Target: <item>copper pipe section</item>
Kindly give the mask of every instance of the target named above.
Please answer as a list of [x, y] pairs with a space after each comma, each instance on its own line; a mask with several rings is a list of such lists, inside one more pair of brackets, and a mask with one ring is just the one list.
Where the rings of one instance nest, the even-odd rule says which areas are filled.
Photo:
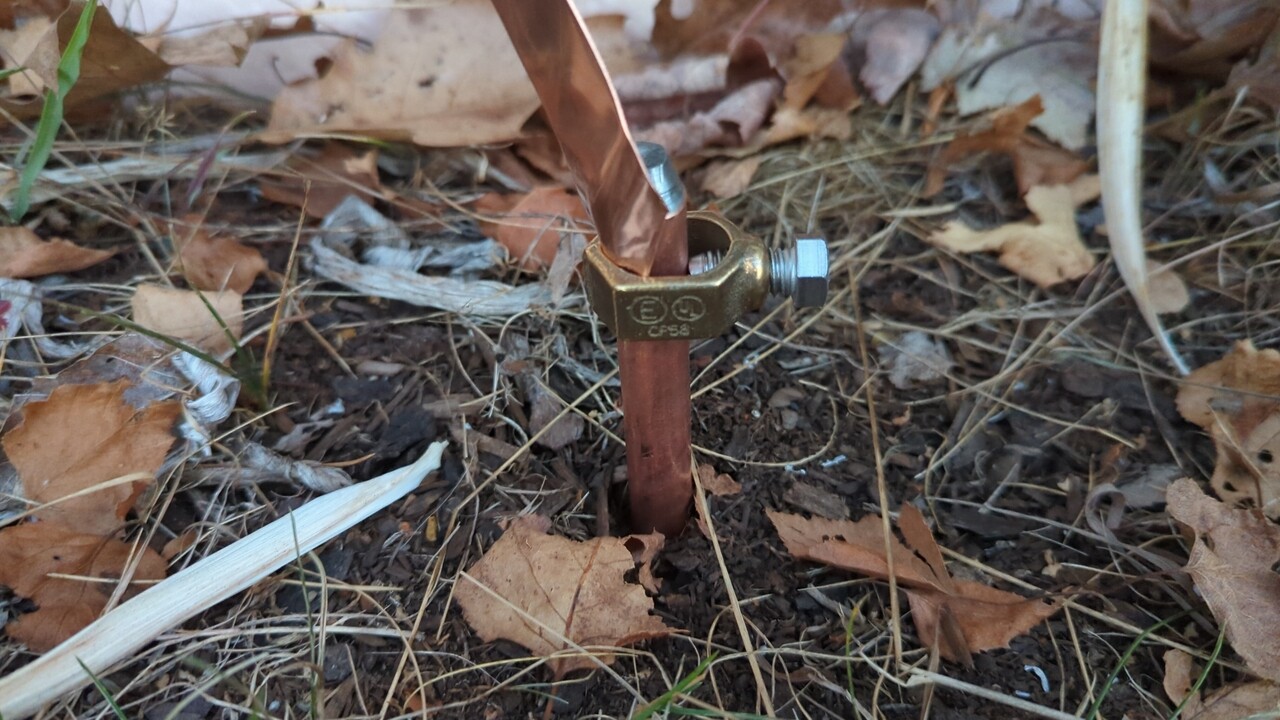
[[[540, 98], [549, 123], [560, 144], [606, 253], [617, 265], [641, 276], [686, 275], [688, 256], [682, 186], [677, 200], [671, 191], [680, 184], [664, 151], [643, 158], [631, 138], [617, 94], [573, 0], [492, 0]], [[684, 530], [691, 504], [689, 341], [662, 341], [619, 341], [619, 357], [633, 527], [640, 531], [656, 530], [672, 536]], [[651, 181], [664, 186], [669, 206]]]
[[[680, 535], [687, 523], [693, 498], [691, 470], [691, 418], [689, 340], [620, 340], [618, 344], [620, 374], [622, 385], [623, 425], [627, 445], [628, 489], [633, 530], [639, 532], [660, 532], [668, 536]], [[679, 235], [664, 254], [656, 257], [652, 270], [655, 276], [685, 274], [688, 263], [684, 189], [665, 150], [654, 144], [641, 144], [640, 153], [646, 164], [646, 172], [673, 218], [669, 224], [678, 229]]]
[[639, 275], [662, 274], [676, 263], [657, 260], [686, 252], [676, 247], [682, 243], [683, 222], [676, 221], [652, 187], [626, 124], [618, 97], [580, 14], [571, 0], [492, 0], [538, 95], [551, 127], [558, 140], [608, 254], [615, 263]]

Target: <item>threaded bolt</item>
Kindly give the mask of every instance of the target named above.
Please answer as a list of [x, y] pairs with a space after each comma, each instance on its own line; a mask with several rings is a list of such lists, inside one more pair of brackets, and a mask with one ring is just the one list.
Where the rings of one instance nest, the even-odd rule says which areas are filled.
[[[828, 289], [829, 258], [825, 239], [818, 237], [803, 237], [797, 238], [794, 246], [770, 250], [769, 291], [772, 295], [791, 298], [798, 307], [820, 307], [825, 303]], [[697, 275], [710, 271], [724, 258], [721, 251], [711, 251], [691, 258], [689, 264], [689, 275]]]

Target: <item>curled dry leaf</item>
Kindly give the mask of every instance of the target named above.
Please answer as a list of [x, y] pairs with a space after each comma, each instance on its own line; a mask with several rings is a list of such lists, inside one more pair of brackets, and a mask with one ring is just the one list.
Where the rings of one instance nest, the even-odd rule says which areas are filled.
[[169, 288], [144, 283], [138, 287], [131, 301], [133, 320], [139, 325], [163, 336], [191, 344], [215, 355], [231, 350], [233, 346], [228, 332], [238, 341], [242, 334], [244, 321], [243, 299], [240, 293], [230, 290], [215, 292], [201, 292]]
[[929, 242], [955, 252], [964, 253], [995, 251], [1000, 253], [999, 261], [1001, 265], [1043, 288], [1047, 288], [1062, 282], [1083, 277], [1095, 266], [1096, 260], [1081, 238], [1075, 219], [1075, 208], [1098, 197], [1099, 187], [1097, 176], [1087, 175], [1068, 185], [1038, 186], [1028, 192], [1024, 201], [1037, 218], [1038, 223], [1024, 222], [1011, 223], [986, 230], [975, 230], [958, 221], [950, 222], [929, 236]]
[[1249, 340], [1239, 342], [1224, 358], [1197, 369], [1186, 378], [1177, 395], [1177, 407], [1183, 418], [1205, 429], [1215, 441], [1217, 457], [1211, 482], [1217, 494], [1229, 503], [1251, 501], [1273, 519], [1280, 519], [1280, 353], [1273, 349], [1257, 350]]
[[1266, 681], [1255, 681], [1229, 684], [1214, 691], [1202, 699], [1199, 692], [1188, 698], [1194, 683], [1193, 674], [1198, 674], [1193, 666], [1193, 657], [1180, 649], [1171, 649], [1164, 654], [1165, 672], [1163, 687], [1171, 702], [1182, 705], [1181, 717], [1187, 720], [1238, 720], [1280, 708], [1280, 685]]
[[[949, 660], [970, 664], [973, 653], [1008, 646], [1009, 641], [1057, 612], [1058, 604], [1030, 599], [968, 580], [954, 580], [946, 568], [940, 551], [919, 511], [907, 504], [900, 511], [899, 527], [911, 549], [894, 537], [889, 540], [895, 578], [906, 590], [919, 638]], [[882, 579], [889, 578], [889, 565], [880, 517], [870, 515], [858, 521], [814, 519], [768, 510], [768, 514], [790, 555]]]
[[548, 660], [553, 674], [558, 679], [573, 670], [596, 668], [597, 661], [611, 664], [614, 656], [606, 649], [622, 647], [669, 634], [672, 630], [651, 613], [654, 605], [641, 586], [627, 583], [623, 577], [637, 565], [623, 538], [604, 537], [582, 542], [545, 534], [545, 523], [523, 517], [512, 521], [503, 535], [457, 583], [455, 596], [468, 622], [486, 642], [502, 638], [526, 647], [537, 656], [547, 656], [579, 646], [593, 652], [595, 659], [574, 653]]
[[170, 230], [183, 274], [194, 288], [207, 291], [231, 290], [242, 295], [249, 290], [257, 276], [267, 270], [266, 262], [258, 250], [244, 245], [231, 238], [223, 236], [210, 236], [201, 223], [202, 219], [198, 214], [184, 217], [182, 223], [172, 223]]
[[263, 140], [283, 143], [300, 136], [320, 133], [351, 132], [393, 140], [410, 140], [421, 145], [444, 147], [473, 145], [511, 140], [519, 135], [521, 127], [540, 104], [493, 6], [488, 0], [457, 0], [428, 7], [390, 10], [381, 33], [368, 51], [354, 41], [346, 41], [333, 57], [333, 64], [324, 76], [282, 89], [275, 101]]
[[[49, 507], [34, 510], [38, 519], [75, 528], [80, 532], [108, 535], [121, 527], [128, 512], [161, 465], [174, 439], [172, 429], [182, 409], [176, 401], [153, 402], [139, 409], [123, 399], [130, 382], [123, 380], [107, 383], [59, 386], [46, 399], [24, 405], [22, 423], [3, 437], [3, 450], [17, 470], [26, 500], [39, 504], [62, 500]], [[97, 487], [102, 487], [75, 498], [62, 498]], [[135, 475], [132, 480], [112, 485], [111, 481]]]
[[932, 197], [942, 190], [947, 175], [953, 166], [968, 157], [989, 152], [1003, 154], [1010, 158], [1019, 190], [1024, 195], [1034, 186], [1067, 184], [1077, 179], [1088, 169], [1088, 163], [1076, 154], [1027, 133], [1030, 123], [1044, 112], [1041, 98], [1037, 95], [1018, 105], [1000, 109], [990, 115], [985, 129], [959, 135], [934, 157], [928, 169], [922, 197]]
[[[14, 593], [35, 603], [38, 609], [7, 623], [4, 628], [11, 639], [24, 643], [31, 651], [44, 652], [54, 647], [86, 626], [100, 615], [138, 550], [131, 544], [113, 538], [84, 533], [56, 523], [41, 522], [16, 525], [0, 530], [0, 584], [10, 587]], [[156, 552], [144, 547], [131, 574], [132, 582], [164, 579], [167, 564]], [[126, 597], [144, 588], [133, 584]]]
[[112, 256], [113, 252], [82, 247], [63, 239], [42, 240], [32, 231], [25, 226], [0, 227], [0, 277], [15, 278], [30, 278], [56, 273], [77, 271], [94, 265]]
[[717, 473], [714, 467], [708, 464], [700, 464], [697, 469], [700, 484], [704, 490], [717, 497], [723, 497], [737, 495], [742, 491], [742, 485], [727, 474]]
[[1255, 510], [1234, 509], [1206, 495], [1193, 480], [1181, 479], [1171, 485], [1166, 499], [1169, 515], [1194, 530], [1195, 538], [1186, 566], [1201, 596], [1224, 629], [1227, 639], [1254, 673], [1273, 682], [1280, 682], [1280, 574], [1273, 568], [1280, 559], [1280, 528]]
[[475, 201], [476, 210], [487, 217], [479, 223], [482, 230], [504, 246], [512, 257], [528, 270], [540, 270], [548, 268], [554, 263], [562, 232], [583, 232], [590, 224], [586, 211], [579, 196], [572, 190], [556, 186], [543, 186], [522, 195], [485, 194]]

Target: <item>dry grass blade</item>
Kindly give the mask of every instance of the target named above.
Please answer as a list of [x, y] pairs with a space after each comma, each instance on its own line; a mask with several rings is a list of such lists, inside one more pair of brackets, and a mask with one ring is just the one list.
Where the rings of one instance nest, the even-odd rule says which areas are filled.
[[1103, 188], [1102, 197], [1113, 258], [1143, 317], [1177, 371], [1184, 376], [1190, 371], [1165, 332], [1150, 296], [1150, 278], [1147, 270], [1141, 214], [1141, 187], [1142, 137], [1146, 73], [1148, 2], [1142, 0], [1138, 2], [1110, 2], [1104, 9], [1099, 63], [1097, 121], [1099, 168]]
[[126, 659], [163, 632], [249, 586], [413, 491], [427, 475], [438, 469], [446, 443], [437, 441], [413, 464], [368, 481], [325, 495], [165, 580], [101, 618], [41, 658], [0, 680], [0, 717], [16, 720], [35, 714], [43, 705], [92, 682], [85, 669], [98, 675]]

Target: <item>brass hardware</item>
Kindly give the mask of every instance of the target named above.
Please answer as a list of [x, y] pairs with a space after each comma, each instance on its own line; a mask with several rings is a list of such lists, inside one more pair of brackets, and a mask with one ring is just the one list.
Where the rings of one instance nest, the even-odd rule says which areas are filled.
[[769, 268], [770, 256], [762, 240], [747, 234], [718, 215], [707, 212], [689, 212], [687, 222], [689, 254], [715, 253], [721, 256], [714, 268], [695, 276], [643, 277], [626, 271], [609, 260], [599, 241], [591, 242], [584, 255], [584, 284], [591, 305], [603, 322], [623, 340], [650, 340], [707, 338], [724, 334], [744, 313], [760, 308], [770, 289]]

